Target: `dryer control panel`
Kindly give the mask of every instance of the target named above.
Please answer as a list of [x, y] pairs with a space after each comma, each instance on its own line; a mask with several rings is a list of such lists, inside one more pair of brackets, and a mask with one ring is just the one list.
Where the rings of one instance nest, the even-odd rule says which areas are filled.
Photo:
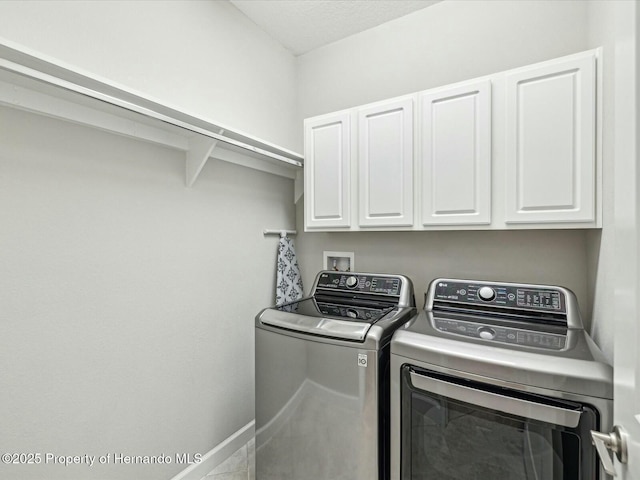
[[552, 287], [541, 287], [530, 285], [506, 284], [483, 282], [448, 280], [438, 280], [433, 291], [433, 301], [451, 302], [472, 305], [482, 305], [546, 312], [567, 313], [567, 302], [563, 291]]

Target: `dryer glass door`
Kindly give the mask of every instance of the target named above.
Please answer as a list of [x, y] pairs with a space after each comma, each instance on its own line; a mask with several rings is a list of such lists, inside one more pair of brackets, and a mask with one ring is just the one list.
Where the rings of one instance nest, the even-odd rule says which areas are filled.
[[401, 416], [401, 480], [466, 480], [489, 479], [512, 480], [594, 480], [598, 478], [598, 468], [588, 432], [599, 424], [596, 410], [586, 405], [502, 388], [437, 373], [405, 365], [402, 369]]

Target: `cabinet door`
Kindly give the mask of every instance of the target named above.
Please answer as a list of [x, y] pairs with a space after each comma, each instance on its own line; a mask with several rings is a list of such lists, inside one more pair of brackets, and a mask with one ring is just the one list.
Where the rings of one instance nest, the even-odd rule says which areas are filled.
[[305, 228], [317, 228], [350, 227], [350, 176], [351, 154], [351, 139], [350, 116], [348, 112], [332, 115], [309, 119], [305, 121], [305, 166], [304, 170], [305, 188]]
[[506, 128], [507, 194], [506, 223], [591, 222], [595, 221], [596, 170], [595, 165], [595, 114], [596, 98], [595, 57], [592, 52], [513, 71], [505, 76], [507, 96]]
[[359, 144], [359, 226], [412, 226], [413, 219], [413, 98], [394, 100], [362, 109], [358, 111]]
[[420, 181], [421, 219], [423, 225], [480, 224], [489, 224], [491, 220], [491, 82], [487, 79], [464, 84], [426, 91], [419, 95], [421, 126], [420, 134], [421, 144], [419, 162], [422, 173]]

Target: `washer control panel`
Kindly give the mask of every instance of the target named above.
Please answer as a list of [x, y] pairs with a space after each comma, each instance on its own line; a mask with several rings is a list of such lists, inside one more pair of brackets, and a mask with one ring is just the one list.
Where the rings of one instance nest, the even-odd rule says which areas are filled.
[[402, 288], [402, 282], [401, 278], [392, 276], [384, 276], [354, 273], [344, 272], [324, 272], [319, 275], [316, 287], [328, 290], [347, 291], [361, 293], [369, 293], [395, 296], [399, 296]]
[[552, 288], [542, 288], [522, 286], [514, 284], [495, 284], [454, 281], [440, 281], [435, 285], [434, 300], [476, 305], [481, 304], [520, 309], [559, 313], [566, 313], [566, 300], [563, 292]]
[[445, 332], [469, 337], [473, 337], [502, 343], [513, 344], [547, 349], [552, 350], [562, 350], [566, 344], [566, 336], [564, 335], [513, 328], [503, 326], [480, 324], [473, 322], [440, 318], [433, 318], [435, 329]]

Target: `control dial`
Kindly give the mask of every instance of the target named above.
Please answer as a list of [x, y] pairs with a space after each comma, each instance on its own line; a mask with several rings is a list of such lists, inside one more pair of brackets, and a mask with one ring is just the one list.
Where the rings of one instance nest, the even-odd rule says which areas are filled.
[[358, 281], [357, 277], [353, 276], [349, 276], [346, 280], [346, 286], [349, 288], [353, 288], [357, 285]]
[[481, 300], [485, 301], [489, 301], [493, 300], [496, 296], [495, 292], [492, 287], [484, 286], [478, 290], [478, 296]]

